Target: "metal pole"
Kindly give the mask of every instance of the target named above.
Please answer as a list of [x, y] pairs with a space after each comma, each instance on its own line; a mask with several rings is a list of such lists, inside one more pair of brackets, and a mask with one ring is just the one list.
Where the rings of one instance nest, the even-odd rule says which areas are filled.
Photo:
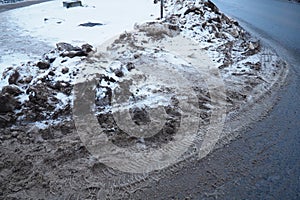
[[164, 4], [164, 0], [161, 0], [161, 20], [163, 17], [163, 10]]

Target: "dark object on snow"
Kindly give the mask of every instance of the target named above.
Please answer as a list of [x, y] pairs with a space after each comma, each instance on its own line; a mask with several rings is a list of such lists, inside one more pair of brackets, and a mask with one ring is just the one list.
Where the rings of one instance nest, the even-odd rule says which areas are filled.
[[193, 7], [194, 8], [190, 8], [185, 11], [184, 15], [186, 15], [190, 13], [193, 13], [198, 14], [203, 16], [203, 13], [199, 8]]
[[101, 26], [105, 24], [99, 23], [88, 22], [86, 23], [81, 24], [78, 26], [88, 27]]
[[19, 72], [16, 70], [10, 75], [10, 76], [8, 80], [9, 84], [16, 84], [16, 83], [20, 76]]
[[[161, 3], [160, 8], [160, 12], [161, 10], [160, 14], [161, 12], [161, 20], [163, 17], [164, 4], [164, 0], [160, 0]], [[154, 0], [154, 4], [157, 4], [159, 0]]]
[[10, 85], [7, 86], [4, 86], [2, 89], [2, 94], [8, 94], [13, 96], [17, 96], [23, 92], [16, 86]]
[[92, 46], [88, 44], [83, 44], [81, 48], [79, 47], [75, 47], [70, 44], [61, 42], [63, 43], [60, 43], [56, 44], [58, 50], [61, 51], [60, 56], [65, 57], [74, 58], [72, 57], [82, 56], [86, 56], [91, 52], [93, 51], [93, 46]]
[[82, 2], [80, 1], [75, 0], [71, 1], [64, 1], [63, 3], [63, 7], [69, 8], [82, 6]]
[[62, 73], [65, 74], [69, 72], [69, 68], [65, 67], [63, 68], [62, 69]]
[[49, 69], [50, 68], [50, 64], [46, 61], [40, 61], [35, 65], [40, 69]]
[[49, 63], [53, 63], [54, 62], [56, 58], [54, 57], [52, 58], [48, 58], [49, 62]]
[[88, 54], [89, 53], [93, 51], [93, 46], [89, 44], [84, 44], [81, 46], [82, 50], [83, 51]]
[[57, 43], [56, 45], [58, 50], [61, 51], [77, 51], [82, 50], [78, 47], [75, 47], [72, 45], [68, 43], [62, 42], [61, 43]]
[[209, 0], [206, 2], [204, 2], [205, 5], [211, 9], [214, 13], [219, 14], [219, 10], [215, 4]]
[[130, 71], [134, 69], [135, 69], [135, 67], [133, 63], [129, 62], [130, 63], [127, 63], [126, 67], [128, 71]]
[[123, 70], [118, 69], [115, 71], [115, 75], [118, 77], [123, 77], [124, 75], [125, 74], [121, 71]]

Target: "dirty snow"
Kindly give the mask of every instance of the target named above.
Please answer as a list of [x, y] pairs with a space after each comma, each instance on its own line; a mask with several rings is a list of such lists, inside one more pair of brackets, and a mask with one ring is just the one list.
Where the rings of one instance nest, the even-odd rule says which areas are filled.
[[[146, 0], [111, 1], [97, 1], [87, 0], [83, 1], [83, 7], [78, 7], [67, 9], [62, 6], [62, 2], [56, 0], [7, 12], [6, 17], [19, 27], [24, 35], [30, 35], [53, 46], [60, 41], [68, 42], [79, 46], [85, 43], [89, 43], [96, 47], [116, 35], [125, 31], [129, 32], [134, 28], [146, 29], [148, 25], [136, 25], [148, 21], [153, 21], [158, 16], [159, 8], [152, 1]], [[245, 32], [236, 21], [225, 16], [210, 6], [205, 7], [202, 0], [181, 2], [169, 0], [166, 5], [166, 21], [180, 27], [181, 34], [198, 42], [199, 46], [207, 51], [210, 57], [219, 68], [227, 87], [236, 95], [245, 96], [251, 100], [252, 91], [248, 92], [249, 88], [253, 89], [248, 79], [252, 76], [255, 84], [260, 84], [267, 88], [278, 78], [269, 74], [276, 74], [276, 70], [273, 66], [278, 65], [276, 58], [265, 65], [260, 64], [263, 51], [259, 53], [259, 41], [244, 36]], [[71, 58], [58, 56], [58, 52], [45, 54], [46, 56], [55, 58], [49, 69], [43, 70], [33, 67], [34, 63], [24, 63], [20, 66], [14, 65], [8, 73], [12, 73], [13, 69], [17, 69], [23, 77], [32, 77], [30, 84], [20, 87], [23, 93], [19, 99], [23, 104], [28, 98], [26, 91], [29, 85], [42, 84], [43, 77], [49, 79], [49, 72], [54, 73], [50, 77], [50, 83], [65, 82], [72, 85], [86, 80], [87, 73], [101, 73], [115, 80], [120, 80], [113, 71], [119, 69], [124, 75], [129, 73], [119, 62], [114, 62], [105, 67], [98, 65], [88, 69], [94, 71], [86, 71], [84, 58], [78, 57]], [[187, 63], [175, 56], [160, 51], [159, 58], [183, 70]], [[72, 101], [72, 96], [65, 96], [57, 94], [56, 98], [61, 100], [57, 105], [57, 109], [62, 109]], [[15, 53], [11, 58], [1, 59], [4, 63], [0, 65], [5, 66], [13, 60], [17, 62], [25, 58]], [[1, 79], [0, 86], [8, 85], [9, 74], [1, 73]], [[78, 25], [88, 22], [102, 23], [104, 25], [92, 27], [82, 27]], [[150, 104], [167, 101], [157, 97], [146, 100]], [[244, 99], [232, 98], [233, 105], [239, 107], [241, 102], [245, 103]], [[139, 95], [150, 96], [147, 92], [151, 89], [147, 86], [145, 90], [140, 90]], [[113, 90], [116, 85], [101, 82], [101, 87], [109, 87]], [[123, 57], [134, 57], [133, 53], [124, 51]], [[254, 65], [258, 63], [261, 71], [253, 69], [250, 65]], [[153, 31], [159, 30], [161, 25], [153, 25]], [[257, 51], [252, 55], [244, 56], [250, 51]], [[269, 80], [261, 83], [254, 79]], [[61, 73], [66, 67], [69, 72]], [[273, 52], [268, 52], [271, 56], [276, 57]], [[0, 71], [5, 71], [2, 66]]]
[[[7, 85], [12, 74], [16, 69], [21, 75], [15, 82], [22, 94], [15, 98], [22, 103], [21, 110], [9, 112], [5, 119], [12, 119], [16, 115], [21, 125], [26, 125], [29, 130], [24, 134], [18, 130], [20, 143], [10, 134], [11, 130], [9, 126], [1, 140], [6, 148], [1, 158], [6, 161], [8, 156], [18, 161], [26, 161], [27, 165], [19, 164], [12, 168], [10, 163], [3, 171], [5, 187], [3, 194], [16, 198], [31, 197], [43, 199], [48, 198], [75, 198], [83, 199], [90, 198], [90, 188], [95, 188], [99, 199], [114, 198], [130, 188], [132, 193], [147, 185], [147, 177], [162, 178], [157, 174], [138, 174], [131, 178], [111, 168], [107, 169], [105, 165], [97, 166], [76, 134], [73, 135], [75, 114], [72, 109], [73, 96], [80, 95], [82, 101], [73, 101], [79, 115], [92, 110], [103, 123], [106, 135], [118, 145], [127, 147], [134, 143], [137, 150], [145, 150], [158, 147], [173, 140], [177, 125], [180, 119], [176, 101], [182, 97], [190, 97], [192, 92], [196, 92], [195, 104], [187, 108], [195, 111], [201, 124], [195, 131], [199, 136], [199, 140], [203, 136], [201, 131], [207, 128], [213, 132], [217, 131], [213, 122], [222, 121], [211, 118], [223, 113], [218, 112], [213, 98], [220, 99], [225, 97], [223, 91], [211, 96], [204, 81], [198, 77], [192, 67], [178, 56], [164, 50], [158, 38], [174, 38], [171, 33], [182, 34], [199, 44], [197, 51], [206, 50], [214, 63], [211, 68], [219, 69], [227, 87], [226, 100], [220, 102], [220, 107], [228, 109], [226, 114], [237, 111], [232, 119], [228, 117], [224, 128], [216, 127], [220, 131], [224, 131], [224, 139], [220, 143], [227, 143], [238, 129], [245, 127], [259, 117], [264, 110], [270, 108], [270, 101], [263, 101], [264, 94], [272, 93], [274, 85], [280, 86], [284, 80], [287, 70], [285, 64], [272, 52], [259, 48], [259, 43], [246, 36], [242, 28], [233, 20], [213, 11], [201, 1], [168, 0], [166, 7], [167, 21], [143, 24], [137, 27], [135, 31], [129, 33], [135, 22], [141, 23], [146, 20], [153, 20], [158, 14], [151, 15], [152, 11], [159, 12], [157, 6], [152, 5], [152, 1], [139, 0], [113, 1], [102, 3], [94, 1], [83, 1], [85, 7], [68, 9], [62, 8], [61, 1], [55, 1], [7, 12], [8, 18], [16, 22], [25, 35], [31, 35], [52, 45], [62, 41], [78, 46], [87, 42], [93, 44], [97, 51], [85, 56], [70, 57], [61, 55], [62, 51], [56, 49], [41, 56], [42, 60], [48, 62], [50, 68], [40, 69], [37, 65], [38, 60], [15, 65], [1, 74], [1, 86]], [[122, 132], [111, 116], [110, 90], [119, 89], [122, 82], [126, 83], [127, 78], [134, 81], [127, 93], [132, 104], [127, 107], [142, 108], [135, 113], [139, 122], [148, 121], [144, 115], [139, 115], [145, 105], [151, 107], [160, 106], [167, 107], [169, 120], [154, 138], [133, 138]], [[88, 107], [85, 97], [91, 94], [86, 90], [72, 91], [75, 82], [80, 83], [91, 74], [100, 75], [98, 85], [91, 90], [94, 95], [96, 89], [96, 100], [92, 102], [95, 107]], [[112, 43], [118, 52], [111, 48], [106, 52], [116, 56], [111, 65], [107, 63], [105, 51], [101, 52], [98, 44], [127, 29], [127, 33], [120, 35], [118, 42]], [[188, 89], [170, 103], [176, 85], [184, 88], [196, 86], [190, 94]], [[156, 80], [143, 75], [151, 74], [152, 70], [155, 76], [170, 80], [169, 85], [158, 84]], [[105, 25], [92, 27], [81, 27], [77, 25], [87, 22], [99, 22]], [[77, 127], [90, 129], [90, 118], [83, 116], [82, 126]], [[266, 65], [261, 58], [263, 51], [273, 58]], [[157, 40], [157, 47], [146, 52], [147, 44]], [[192, 150], [186, 152], [182, 159], [188, 158], [196, 153]], [[176, 47], [184, 51], [187, 49], [178, 42]], [[188, 137], [193, 134], [192, 128], [188, 125]], [[146, 70], [139, 74], [143, 63]], [[187, 8], [195, 8], [190, 13], [186, 13]], [[49, 130], [56, 126], [60, 131]], [[178, 72], [182, 72], [186, 77], [180, 77]], [[15, 173], [26, 171], [27, 178], [21, 173]], [[17, 128], [18, 124], [13, 122], [13, 128]], [[96, 13], [97, 8], [104, 13]], [[108, 186], [111, 190], [103, 192]], [[15, 170], [7, 175], [8, 170]], [[136, 67], [128, 66], [129, 62]], [[181, 81], [187, 77], [189, 81]], [[170, 69], [166, 74], [166, 67]], [[214, 80], [213, 73], [210, 78]], [[56, 59], [51, 62], [51, 57]], [[191, 52], [185, 52], [192, 56]], [[175, 30], [178, 26], [180, 31]], [[145, 66], [150, 63], [150, 67]], [[99, 136], [98, 131], [95, 136]]]

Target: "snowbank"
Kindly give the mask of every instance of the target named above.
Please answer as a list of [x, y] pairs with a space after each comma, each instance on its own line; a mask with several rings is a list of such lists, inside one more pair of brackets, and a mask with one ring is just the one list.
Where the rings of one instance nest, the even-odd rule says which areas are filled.
[[[136, 151], [130, 155], [137, 155], [141, 152], [149, 152], [162, 161], [170, 155], [158, 150], [165, 147], [174, 152], [183, 146], [168, 146], [169, 143], [186, 140], [195, 135], [197, 139], [188, 144], [188, 149], [177, 161], [195, 158], [199, 159], [198, 154], [200, 150], [197, 145], [205, 143], [205, 135], [212, 140], [215, 132], [222, 131], [220, 144], [224, 144], [234, 137], [236, 132], [247, 126], [272, 106], [274, 99], [272, 95], [283, 83], [288, 71], [286, 63], [277, 56], [275, 52], [262, 46], [258, 39], [253, 38], [240, 27], [237, 21], [229, 18], [220, 12], [216, 6], [209, 1], [195, 0], [167, 0], [165, 20], [136, 25], [135, 30], [130, 32], [134, 23], [153, 19], [159, 15], [149, 16], [159, 10], [152, 5], [152, 1], [138, 0], [105, 2], [83, 1], [85, 7], [68, 9], [62, 8], [61, 1], [55, 1], [22, 9], [9, 13], [10, 20], [16, 20], [24, 32], [52, 44], [63, 41], [72, 43], [58, 43], [55, 49], [43, 55], [40, 59], [7, 68], [1, 75], [0, 110], [0, 126], [4, 127], [0, 139], [5, 148], [0, 160], [4, 160], [3, 193], [5, 197], [20, 198], [26, 194], [26, 198], [75, 198], [84, 199], [92, 197], [100, 199], [112, 198], [121, 199], [130, 199], [130, 194], [146, 186], [150, 178], [157, 180], [163, 177], [161, 173], [174, 171], [168, 168], [164, 170], [151, 173], [129, 174], [101, 164], [87, 151], [88, 146], [83, 144], [88, 136], [93, 137], [90, 144], [97, 146], [96, 142], [109, 142], [117, 146]], [[118, 125], [115, 113], [128, 108], [134, 125], [143, 125], [149, 123], [149, 111], [163, 108], [166, 122], [156, 135], [147, 138], [133, 136], [123, 130], [132, 128], [131, 124], [123, 129]], [[206, 51], [214, 64], [205, 64], [201, 71], [194, 70], [197, 66], [166, 50], [162, 44], [178, 35], [194, 40], [186, 53], [185, 43], [177, 43], [176, 47], [193, 60], [199, 51]], [[188, 125], [197, 124], [196, 131], [191, 133], [191, 126], [181, 126], [181, 118], [196, 116], [196, 120], [186, 120]], [[105, 46], [97, 45], [120, 32], [124, 32]], [[92, 86], [85, 84], [80, 80], [89, 80], [89, 75], [94, 75], [95, 81]], [[190, 100], [191, 95], [196, 99], [187, 106], [180, 104], [180, 99]], [[92, 27], [81, 27], [80, 24], [89, 22], [104, 24]], [[182, 96], [176, 94], [176, 86], [191, 89], [182, 91]], [[221, 75], [222, 80], [211, 85], [213, 89], [209, 90], [209, 83], [214, 82], [217, 75]], [[139, 162], [133, 167], [150, 166], [152, 162]], [[115, 93], [122, 101], [125, 96], [127, 101], [113, 102]], [[223, 120], [226, 115], [225, 127], [214, 126]], [[159, 77], [167, 80], [166, 84], [158, 84]], [[79, 135], [81, 130], [89, 135], [80, 139]], [[192, 115], [182, 115], [183, 110], [190, 110]], [[187, 127], [182, 135], [176, 133], [183, 127]], [[220, 106], [226, 113], [217, 113]], [[175, 169], [184, 162], [172, 165]], [[92, 119], [97, 122], [97, 126], [91, 123]], [[100, 126], [104, 134], [98, 133]], [[86, 42], [90, 42], [94, 47], [89, 46]], [[199, 58], [198, 62], [206, 61]], [[218, 99], [221, 104], [215, 104]], [[12, 169], [11, 163], [16, 163]], [[91, 190], [96, 194], [91, 196]], [[100, 143], [100, 147], [107, 146]], [[9, 158], [16, 159], [9, 162]], [[224, 94], [222, 89], [225, 84]]]
[[[156, 18], [150, 14], [158, 11], [149, 1], [131, 0], [124, 2], [111, 1], [103, 3], [91, 1], [84, 1], [84, 6], [69, 9], [63, 8], [60, 1], [55, 1], [20, 9], [9, 13], [10, 20], [16, 20], [20, 27], [24, 30], [24, 34], [29, 34], [44, 40], [49, 43], [55, 43], [61, 40], [68, 41], [73, 44], [58, 43], [57, 48], [46, 54], [39, 61], [29, 62], [7, 68], [1, 75], [0, 85], [3, 90], [1, 95], [5, 101], [7, 93], [15, 100], [10, 103], [6, 103], [3, 112], [9, 112], [2, 116], [4, 126], [17, 122], [25, 124], [40, 121], [47, 121], [51, 123], [58, 121], [63, 117], [69, 116], [72, 112], [74, 95], [72, 91], [78, 78], [85, 78], [90, 73], [86, 67], [92, 61], [92, 71], [99, 75], [99, 83], [96, 88], [96, 98], [95, 115], [108, 115], [111, 111], [111, 99], [115, 90], [120, 90], [123, 77], [139, 77], [131, 69], [140, 70], [134, 66], [136, 61], [154, 63], [163, 58], [160, 63], [167, 63], [177, 70], [188, 74], [188, 64], [174, 58], [165, 52], [159, 42], [156, 49], [148, 50], [143, 44], [152, 43], [156, 41], [162, 41], [166, 37], [171, 39], [178, 30], [182, 35], [193, 40], [198, 45], [199, 51], [206, 51], [215, 65], [210, 68], [216, 68], [221, 75], [226, 88], [226, 100], [223, 104], [227, 110], [227, 122], [244, 119], [242, 127], [253, 120], [249, 120], [244, 117], [237, 117], [259, 103], [268, 94], [272, 94], [274, 88], [278, 88], [284, 80], [288, 70], [286, 64], [272, 50], [262, 47], [258, 39], [253, 38], [240, 27], [238, 22], [225, 16], [212, 2], [199, 0], [195, 1], [181, 1], [169, 0], [165, 6], [166, 18], [160, 22], [153, 22], [135, 26], [136, 31], [141, 32], [145, 31], [148, 35], [143, 38], [129, 32], [135, 23]], [[147, 85], [137, 84], [137, 89], [129, 91], [135, 99], [128, 107], [133, 108], [143, 108], [142, 104], [149, 108], [168, 105], [171, 101], [172, 96], [170, 92], [159, 93], [164, 90], [153, 81]], [[195, 90], [203, 93], [198, 95], [204, 109], [203, 119], [207, 121], [213, 108], [209, 93], [203, 84], [196, 81], [189, 86], [196, 88]], [[113, 51], [107, 50], [98, 45], [120, 32], [124, 32], [112, 45]], [[119, 51], [120, 55], [112, 65], [105, 65], [106, 60], [100, 60], [108, 55], [104, 52]], [[100, 23], [90, 27], [83, 27], [78, 25], [88, 23]], [[188, 79], [193, 80], [200, 80], [195, 73]], [[156, 75], [168, 77], [168, 74], [160, 74], [160, 68]], [[119, 41], [123, 42], [119, 49], [115, 49]], [[86, 42], [93, 43], [95, 48], [87, 44], [81, 45]], [[241, 125], [237, 123], [234, 129], [238, 129]], [[177, 85], [185, 85], [184, 80]], [[142, 55], [150, 57], [141, 59]], [[256, 112], [257, 117], [264, 108], [260, 112]], [[130, 51], [132, 44], [134, 49]], [[183, 48], [179, 44], [178, 49]], [[162, 96], [167, 94], [167, 98]]]

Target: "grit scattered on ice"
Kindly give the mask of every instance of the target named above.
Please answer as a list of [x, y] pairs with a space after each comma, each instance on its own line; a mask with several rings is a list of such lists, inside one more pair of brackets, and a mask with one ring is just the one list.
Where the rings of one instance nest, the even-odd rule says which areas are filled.
[[[207, 52], [222, 76], [226, 89], [225, 103], [228, 117], [225, 124], [223, 138], [257, 118], [252, 119], [249, 110], [255, 112], [256, 117], [270, 107], [263, 100], [283, 83], [288, 70], [286, 64], [271, 50], [262, 46], [258, 40], [253, 38], [240, 27], [237, 22], [221, 13], [216, 6], [209, 1], [196, 0], [169, 0], [165, 6], [166, 18], [160, 21], [154, 21], [159, 9], [147, 0], [109, 1], [98, 1], [86, 0], [83, 7], [68, 9], [62, 8], [61, 1], [54, 1], [9, 12], [9, 17], [13, 20], [24, 30], [24, 34], [30, 34], [51, 44], [57, 43], [55, 49], [43, 55], [40, 59], [11, 66], [1, 62], [0, 124], [2, 134], [0, 138], [1, 144], [6, 147], [1, 157], [3, 172], [0, 196], [15, 198], [76, 198], [81, 199], [130, 198], [130, 194], [143, 187], [150, 178], [159, 179], [159, 172], [152, 174], [139, 174], [133, 175], [114, 170], [98, 163], [93, 156], [88, 153], [75, 131], [72, 114], [92, 110], [110, 141], [119, 146], [145, 150], [155, 149], [171, 141], [179, 128], [181, 115], [178, 106], [179, 96], [175, 96], [174, 82], [182, 87], [189, 86], [193, 88], [199, 105], [199, 123], [204, 130], [208, 127], [214, 106], [206, 84], [192, 69], [191, 64], [163, 49], [160, 43], [179, 34], [192, 39], [203, 50]], [[163, 127], [155, 136], [148, 138], [131, 137], [118, 127], [111, 112], [113, 108], [121, 109], [128, 108], [135, 124], [141, 125], [149, 123], [148, 111], [152, 109], [163, 108], [167, 116], [167, 120]], [[170, 77], [170, 84], [162, 85], [140, 70], [145, 64], [155, 68], [145, 69], [159, 77]], [[96, 79], [96, 83], [92, 91], [83, 84], [82, 80], [88, 79], [92, 71]], [[127, 103], [112, 104], [113, 95], [118, 92], [128, 99]], [[90, 91], [95, 95], [94, 107], [84, 107]], [[174, 75], [178, 72], [185, 74], [191, 82], [177, 81], [182, 79]], [[124, 32], [107, 44], [108, 48], [100, 44], [120, 32]], [[89, 22], [104, 24], [100, 26], [84, 27], [78, 25]], [[194, 152], [188, 152], [182, 158], [190, 158]], [[114, 61], [109, 64], [107, 58], [113, 54]], [[168, 67], [175, 70], [166, 75]], [[73, 95], [83, 98], [77, 102]], [[137, 21], [134, 31], [129, 31]], [[146, 44], [158, 44], [149, 48]], [[143, 23], [146, 19], [154, 22]]]

